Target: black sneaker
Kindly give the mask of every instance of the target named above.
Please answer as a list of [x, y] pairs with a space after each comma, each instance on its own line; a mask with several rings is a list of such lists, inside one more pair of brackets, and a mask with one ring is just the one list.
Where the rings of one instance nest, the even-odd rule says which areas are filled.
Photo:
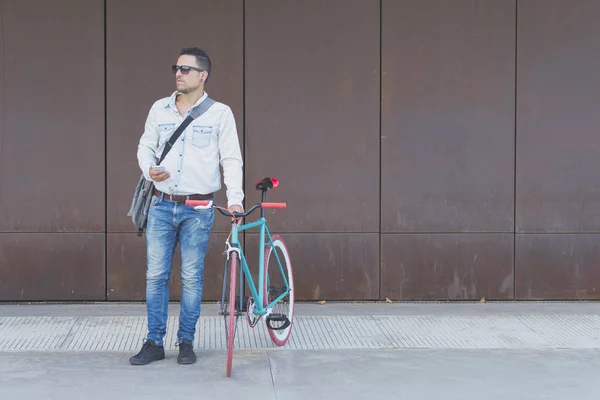
[[161, 360], [165, 358], [164, 346], [158, 346], [153, 340], [147, 339], [144, 343], [139, 353], [129, 359], [129, 362], [133, 365], [145, 365], [155, 361]]
[[179, 364], [192, 364], [196, 362], [196, 356], [193, 350], [193, 343], [188, 339], [184, 339], [178, 344], [179, 350], [179, 354], [177, 360]]

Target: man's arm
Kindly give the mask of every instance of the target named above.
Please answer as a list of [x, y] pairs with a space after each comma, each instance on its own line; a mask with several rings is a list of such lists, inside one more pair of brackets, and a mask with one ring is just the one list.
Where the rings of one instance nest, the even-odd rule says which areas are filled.
[[238, 204], [241, 208], [244, 196], [242, 183], [243, 179], [242, 169], [243, 165], [240, 146], [238, 138], [235, 120], [231, 109], [227, 107], [221, 118], [219, 137], [219, 141], [220, 163], [223, 168], [224, 182], [227, 187], [227, 192], [228, 208]]
[[144, 132], [141, 137], [138, 146], [137, 154], [138, 164], [144, 176], [148, 180], [153, 180], [149, 174], [150, 166], [154, 165], [157, 159], [156, 152], [159, 141], [159, 133], [155, 123], [153, 114], [151, 109], [148, 115], [145, 125]]

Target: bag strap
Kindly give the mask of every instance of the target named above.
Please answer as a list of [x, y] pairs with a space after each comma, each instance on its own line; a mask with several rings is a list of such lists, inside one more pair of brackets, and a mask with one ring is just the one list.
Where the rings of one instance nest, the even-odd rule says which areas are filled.
[[193, 120], [199, 117], [207, 111], [215, 102], [214, 100], [208, 97], [203, 101], [198, 106], [194, 108], [173, 134], [167, 143], [166, 143], [161, 156], [157, 164], [158, 165], [162, 162], [181, 134]]

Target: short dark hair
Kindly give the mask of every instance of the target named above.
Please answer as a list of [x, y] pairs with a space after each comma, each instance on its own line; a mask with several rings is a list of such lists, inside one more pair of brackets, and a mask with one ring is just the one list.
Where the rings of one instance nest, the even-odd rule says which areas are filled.
[[206, 81], [208, 81], [208, 76], [210, 76], [211, 68], [211, 61], [208, 55], [204, 50], [197, 47], [190, 47], [188, 48], [183, 48], [180, 53], [180, 55], [191, 55], [196, 57], [196, 61], [199, 67], [206, 71], [208, 75]]

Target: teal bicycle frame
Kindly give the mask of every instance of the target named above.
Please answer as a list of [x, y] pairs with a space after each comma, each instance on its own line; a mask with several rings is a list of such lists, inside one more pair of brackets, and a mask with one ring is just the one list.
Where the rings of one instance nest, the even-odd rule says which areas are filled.
[[[255, 304], [254, 315], [265, 315], [272, 307], [286, 296], [289, 292], [289, 284], [285, 275], [281, 261], [276, 251], [273, 252], [277, 261], [278, 267], [283, 279], [285, 289], [281, 295], [263, 307], [265, 290], [264, 286], [266, 269], [265, 271], [265, 250], [267, 242], [275, 251], [273, 240], [267, 226], [264, 209], [262, 209], [260, 218], [256, 221], [238, 226], [235, 222], [232, 222], [231, 239], [230, 247], [237, 248], [235, 251], [239, 254], [240, 264], [244, 276], [248, 281], [248, 285]], [[238, 233], [252, 228], [259, 228], [260, 232], [258, 262], [258, 290], [253, 280], [247, 261], [238, 239]], [[244, 287], [240, 286], [240, 295]], [[269, 280], [267, 275], [267, 286]], [[242, 296], [240, 296], [240, 303], [242, 300]], [[240, 279], [242, 278], [242, 274], [240, 274]]]
[[[280, 183], [274, 178], [267, 177], [256, 183], [256, 189], [262, 191], [262, 201], [245, 212], [232, 212], [215, 204], [211, 201], [201, 200], [186, 200], [186, 206], [212, 207], [225, 216], [231, 217], [231, 231], [226, 241], [226, 248], [224, 252], [226, 256], [223, 271], [223, 290], [220, 304], [221, 308], [219, 314], [225, 316], [227, 345], [227, 377], [231, 375], [232, 362], [237, 318], [244, 313], [244, 308], [246, 308], [249, 326], [254, 327], [264, 315], [267, 328], [274, 343], [281, 345], [286, 343], [290, 335], [293, 316], [294, 293], [290, 287], [290, 281], [293, 286], [293, 277], [287, 248], [282, 238], [277, 235], [271, 236], [265, 216], [267, 208], [286, 208], [286, 203], [265, 203], [266, 191], [277, 187]], [[253, 279], [242, 247], [239, 241], [239, 233], [254, 228], [258, 228], [260, 233], [258, 251], [258, 288]], [[271, 253], [275, 254], [274, 258], [282, 277], [282, 287], [273, 287], [271, 281], [272, 276], [270, 266], [265, 266], [265, 261], [271, 260]], [[273, 312], [273, 308], [290, 293], [291, 313], [282, 314], [277, 312]], [[256, 221], [238, 226], [238, 218], [245, 218], [257, 208], [261, 208], [261, 217]], [[290, 272], [290, 277], [286, 276], [277, 248], [282, 248], [285, 254], [286, 270]], [[246, 306], [244, 294], [245, 290], [244, 277], [247, 281], [251, 294]], [[237, 273], [239, 268], [239, 281], [240, 281], [236, 297]], [[273, 322], [282, 322], [282, 326], [272, 326]], [[283, 337], [277, 336], [277, 331], [283, 331]], [[265, 302], [270, 300], [271, 296], [278, 296], [265, 305]], [[269, 258], [265, 260], [265, 255], [267, 248]], [[227, 294], [227, 282], [231, 283]], [[235, 269], [228, 271], [234, 265]]]

